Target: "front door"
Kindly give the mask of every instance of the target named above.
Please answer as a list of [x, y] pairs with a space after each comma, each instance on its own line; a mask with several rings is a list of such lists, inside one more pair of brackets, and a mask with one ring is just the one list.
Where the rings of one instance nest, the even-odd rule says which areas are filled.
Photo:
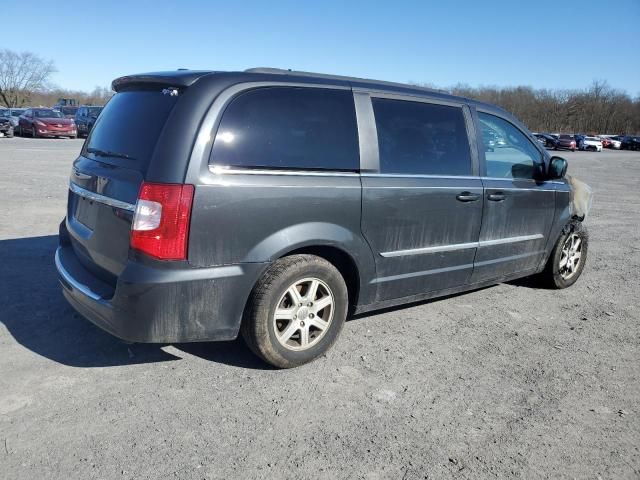
[[482, 218], [483, 194], [482, 182], [477, 174], [477, 157], [470, 147], [468, 130], [473, 128], [470, 118], [462, 105], [428, 100], [382, 95], [372, 97], [368, 105], [375, 120], [377, 138], [376, 171], [362, 174], [363, 199], [362, 214], [362, 230], [376, 257], [376, 273], [377, 299], [381, 301], [409, 296], [463, 285], [470, 280]]
[[536, 180], [544, 170], [543, 154], [534, 144], [532, 140], [513, 124], [505, 119], [485, 112], [478, 112], [478, 121], [481, 138], [495, 138], [494, 145], [484, 144], [485, 174], [482, 179], [484, 190], [484, 212], [472, 279], [472, 283], [498, 279], [514, 273], [532, 271], [538, 267], [542, 259], [555, 212], [555, 186], [553, 182]]

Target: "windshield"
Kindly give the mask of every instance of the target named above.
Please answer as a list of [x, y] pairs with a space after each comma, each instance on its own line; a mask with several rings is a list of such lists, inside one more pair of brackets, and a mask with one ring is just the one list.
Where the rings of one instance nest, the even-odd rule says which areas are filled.
[[62, 118], [62, 114], [59, 112], [53, 110], [47, 109], [45, 110], [35, 110], [33, 111], [34, 115], [34, 117], [39, 118]]
[[145, 172], [157, 142], [174, 105], [179, 97], [166, 95], [160, 91], [137, 90], [116, 93], [103, 109], [85, 145], [83, 155], [101, 162]]
[[63, 107], [62, 106], [61, 111], [64, 115], [75, 115], [78, 109], [78, 107]]
[[99, 115], [102, 110], [103, 107], [88, 107], [87, 109], [89, 117], [90, 116], [95, 116]]
[[25, 111], [25, 109], [11, 109], [11, 115], [14, 116], [18, 116], [22, 115]]
[[6, 117], [10, 116], [10, 111], [7, 109], [0, 109], [0, 117]]

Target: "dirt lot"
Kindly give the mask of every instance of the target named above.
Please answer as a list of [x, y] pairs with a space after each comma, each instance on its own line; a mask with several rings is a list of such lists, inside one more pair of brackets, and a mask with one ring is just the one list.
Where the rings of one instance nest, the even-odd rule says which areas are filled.
[[563, 153], [570, 163], [570, 172], [593, 186], [596, 197], [588, 224], [591, 236], [588, 264], [581, 279], [571, 289], [550, 292], [524, 280], [348, 321], [336, 347], [321, 360], [296, 370], [270, 370], [254, 358], [240, 342], [165, 346], [128, 345], [104, 333], [74, 313], [61, 297], [53, 264], [57, 227], [65, 212], [68, 171], [82, 141], [0, 139], [0, 199], [0, 477], [8, 479], [87, 478], [221, 478], [407, 478], [640, 478], [640, 152]]

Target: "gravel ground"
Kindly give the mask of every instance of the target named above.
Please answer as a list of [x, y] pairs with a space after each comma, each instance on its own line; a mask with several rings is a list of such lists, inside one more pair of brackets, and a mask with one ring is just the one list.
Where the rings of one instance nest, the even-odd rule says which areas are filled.
[[358, 478], [640, 478], [640, 214], [640, 154], [631, 152], [565, 153], [571, 173], [593, 186], [596, 200], [588, 223], [591, 241], [587, 266], [578, 284], [564, 291], [539, 290], [531, 281], [520, 281], [350, 320], [335, 347], [323, 359], [287, 372], [270, 369], [256, 360], [240, 342], [165, 346], [128, 345], [97, 329], [66, 306], [57, 284], [53, 261], [58, 222], [64, 217], [68, 172], [81, 140], [0, 139], [0, 199], [0, 423], [0, 477], [8, 479], [62, 478], [99, 479]]

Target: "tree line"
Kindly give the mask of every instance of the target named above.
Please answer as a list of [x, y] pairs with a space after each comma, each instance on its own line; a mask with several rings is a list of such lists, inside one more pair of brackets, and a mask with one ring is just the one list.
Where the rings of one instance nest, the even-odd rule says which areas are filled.
[[[561, 90], [535, 89], [528, 86], [506, 87], [472, 87], [460, 84], [444, 90], [450, 93], [497, 105], [514, 114], [533, 131], [544, 132], [600, 134], [640, 134], [640, 97], [632, 98], [625, 92], [613, 88], [603, 81], [594, 81], [589, 88], [582, 90]], [[0, 106], [14, 107], [27, 106], [50, 106], [55, 104], [59, 98], [74, 98], [84, 104], [104, 105], [113, 94], [109, 88], [97, 87], [91, 92], [72, 91], [54, 87], [50, 84], [50, 76], [57, 71], [53, 63], [29, 52], [19, 53], [0, 49]]]
[[603, 81], [594, 81], [589, 88], [582, 90], [562, 90], [536, 89], [527, 86], [509, 87], [472, 87], [465, 85], [458, 85], [444, 90], [449, 93], [497, 105], [513, 114], [525, 124], [531, 131], [557, 133], [610, 134], [640, 134], [640, 98], [633, 99], [625, 92], [613, 88]]

